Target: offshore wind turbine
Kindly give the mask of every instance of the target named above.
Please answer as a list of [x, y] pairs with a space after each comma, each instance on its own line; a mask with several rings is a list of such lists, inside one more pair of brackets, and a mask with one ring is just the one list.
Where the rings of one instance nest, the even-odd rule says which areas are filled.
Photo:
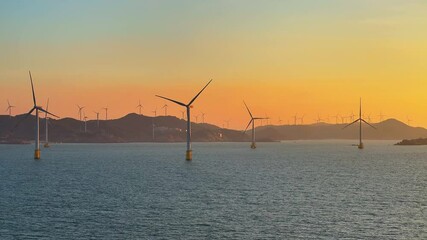
[[43, 109], [42, 107], [37, 105], [35, 93], [32, 78], [31, 73], [29, 70], [29, 75], [31, 84], [33, 101], [33, 107], [25, 116], [20, 122], [19, 121], [15, 127], [15, 128], [24, 120], [34, 111], [35, 111], [36, 116], [36, 120], [35, 125], [36, 123], [35, 132], [35, 146], [34, 159], [38, 160], [38, 158], [39, 160], [41, 155], [40, 148], [40, 134], [39, 129], [40, 131], [40, 126], [39, 111], [42, 112], [46, 113], [55, 117], [59, 118], [59, 117]]
[[343, 129], [348, 127], [353, 124], [359, 122], [359, 143], [358, 147], [359, 149], [363, 149], [364, 147], [362, 140], [362, 122], [366, 123], [366, 124], [375, 129], [377, 129], [376, 128], [362, 118], [362, 101], [360, 97], [360, 105], [359, 114], [359, 118], [354, 121], [351, 123], [345, 126]]
[[139, 115], [141, 115], [141, 110], [143, 107], [140, 100], [139, 99], [139, 104], [135, 107], [138, 108], [139, 108]]
[[191, 159], [192, 161], [192, 155], [191, 136], [191, 117], [190, 110], [192, 107], [191, 103], [192, 104], [205, 89], [212, 81], [212, 78], [201, 90], [188, 104], [185, 104], [181, 102], [168, 98], [162, 96], [156, 95], [157, 97], [162, 98], [166, 100], [170, 101], [186, 108], [187, 116], [187, 141], [186, 160], [190, 161]]
[[6, 110], [6, 112], [9, 112], [9, 117], [13, 116], [12, 115], [12, 108], [16, 107], [14, 106], [12, 106], [9, 101], [10, 100], [7, 100], [8, 106]]
[[82, 106], [82, 107], [78, 105], [77, 106], [79, 110], [78, 109], [79, 115], [79, 119], [81, 122], [82, 118], [82, 111], [85, 107], [86, 106]]
[[254, 149], [256, 148], [255, 135], [255, 121], [258, 120], [267, 119], [265, 118], [255, 117], [253, 116], [245, 102], [244, 103], [244, 104], [251, 118], [247, 126], [244, 131], [245, 132], [252, 123], [252, 131], [251, 129], [252, 135], [252, 139], [251, 148]]

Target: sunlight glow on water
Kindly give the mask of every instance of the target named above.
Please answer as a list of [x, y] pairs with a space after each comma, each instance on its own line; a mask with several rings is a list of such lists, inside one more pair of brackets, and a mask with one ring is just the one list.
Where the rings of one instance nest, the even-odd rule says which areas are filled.
[[256, 150], [249, 149], [249, 143], [194, 143], [193, 162], [185, 162], [185, 147], [183, 143], [171, 144], [52, 144], [51, 149], [42, 149], [42, 161], [32, 160], [33, 145], [0, 145], [0, 239], [30, 238], [75, 239], [132, 239], [139, 238], [158, 239], [221, 239], [228, 238], [251, 239], [269, 238], [284, 239], [365, 239], [369, 238], [392, 239], [427, 239], [427, 146], [407, 147], [393, 145], [393, 141], [366, 141], [364, 151], [350, 146], [355, 141], [289, 141], [281, 143], [259, 143]]

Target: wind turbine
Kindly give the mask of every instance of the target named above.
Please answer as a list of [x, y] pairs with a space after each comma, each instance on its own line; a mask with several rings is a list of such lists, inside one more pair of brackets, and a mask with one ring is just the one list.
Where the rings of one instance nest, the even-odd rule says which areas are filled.
[[95, 115], [96, 113], [97, 126], [99, 129], [99, 114], [101, 113], [97, 112], [94, 111]]
[[40, 126], [39, 111], [46, 113], [55, 117], [59, 118], [59, 117], [45, 110], [40, 106], [37, 106], [35, 93], [32, 78], [31, 73], [29, 70], [29, 74], [31, 85], [32, 90], [33, 102], [34, 106], [33, 107], [25, 116], [20, 122], [19, 121], [15, 127], [15, 128], [24, 120], [35, 110], [36, 117], [35, 138], [35, 146], [34, 159], [40, 159], [40, 141], [39, 137], [40, 135], [39, 128]]
[[[44, 147], [47, 148], [49, 147], [48, 134], [48, 122], [49, 118], [47, 112], [45, 112], [45, 138], [46, 138], [45, 142]], [[49, 98], [48, 98], [46, 107], [46, 111], [48, 111], [49, 103]]]
[[108, 119], [108, 106], [102, 109], [106, 110], [105, 111], [105, 115], [107, 121]]
[[138, 108], [139, 108], [139, 115], [141, 115], [141, 110], [143, 107], [140, 100], [139, 99], [139, 104], [135, 107]]
[[358, 148], [363, 150], [364, 146], [362, 142], [362, 122], [366, 123], [366, 124], [375, 129], [377, 129], [376, 128], [362, 118], [362, 101], [360, 97], [360, 105], [359, 114], [359, 118], [354, 121], [351, 123], [347, 125], [342, 129], [344, 129], [355, 123], [359, 122], [359, 143]]
[[182, 115], [182, 119], [185, 120], [184, 113], [185, 115], [185, 110], [180, 110], [180, 111]]
[[332, 117], [334, 117], [336, 121], [335, 121], [337, 125], [338, 123], [339, 114], [336, 115]]
[[354, 121], [355, 116], [353, 112], [352, 110], [352, 112], [349, 116], [349, 119], [351, 119], [351, 121]]
[[248, 124], [244, 131], [245, 132], [252, 123], [252, 131], [251, 129], [252, 135], [252, 139], [251, 148], [254, 149], [256, 148], [255, 135], [255, 121], [257, 120], [261, 120], [266, 118], [254, 117], [253, 116], [245, 102], [244, 103], [244, 104], [251, 118], [251, 119]]
[[301, 125], [303, 125], [304, 121], [305, 114], [303, 115], [302, 116], [300, 119], [301, 121]]
[[79, 110], [78, 109], [79, 113], [79, 119], [81, 122], [82, 118], [82, 111], [85, 107], [86, 106], [82, 106], [82, 107], [78, 105], [77, 106]]
[[9, 101], [10, 100], [7, 100], [8, 106], [6, 110], [6, 112], [10, 112], [9, 113], [10, 118], [12, 114], [12, 108], [13, 108], [16, 106], [12, 106]]
[[294, 121], [294, 125], [297, 125], [297, 118], [298, 120], [297, 115], [296, 113], [293, 117]]
[[196, 123], [198, 123], [198, 119], [199, 115], [196, 115], [194, 116], [196, 120]]
[[186, 160], [192, 160], [191, 132], [191, 119], [190, 108], [192, 108], [192, 104], [204, 90], [211, 82], [213, 80], [211, 79], [202, 89], [188, 104], [185, 104], [183, 103], [172, 99], [157, 95], [156, 96], [167, 100], [175, 103], [186, 108], [187, 114], [187, 143]]
[[279, 118], [278, 122], [280, 126], [282, 122], [282, 121], [280, 117]]
[[203, 112], [201, 112], [202, 119], [202, 123], [205, 123], [205, 113]]
[[158, 116], [157, 115], [157, 106], [154, 111], [151, 111], [154, 113], [154, 117]]
[[229, 129], [229, 126], [230, 120], [224, 120], [224, 121], [227, 125], [227, 129]]
[[165, 109], [165, 116], [167, 116], [167, 112], [168, 106], [169, 105], [165, 104], [162, 106], [162, 109]]
[[319, 114], [318, 115], [317, 119], [315, 119], [316, 123], [318, 124], [322, 121], [324, 120], [322, 119], [321, 118]]

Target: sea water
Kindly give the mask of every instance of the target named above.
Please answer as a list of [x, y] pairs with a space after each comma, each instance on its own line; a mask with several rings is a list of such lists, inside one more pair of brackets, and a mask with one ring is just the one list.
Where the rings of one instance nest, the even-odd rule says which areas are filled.
[[50, 148], [42, 150], [42, 160], [33, 160], [33, 145], [0, 145], [0, 239], [177, 239], [427, 239], [427, 146], [394, 146], [395, 141], [366, 141], [362, 151], [351, 145], [356, 141], [287, 141], [279, 143], [258, 143], [255, 150], [249, 148], [249, 143], [193, 143], [193, 161], [185, 161], [185, 143], [81, 144], [51, 144]]

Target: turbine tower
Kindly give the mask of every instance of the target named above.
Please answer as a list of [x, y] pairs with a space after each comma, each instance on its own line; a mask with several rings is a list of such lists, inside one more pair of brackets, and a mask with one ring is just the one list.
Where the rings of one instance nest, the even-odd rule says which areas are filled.
[[251, 129], [252, 135], [252, 139], [251, 148], [254, 149], [256, 148], [255, 135], [255, 121], [258, 120], [267, 119], [265, 118], [255, 117], [253, 116], [245, 102], [244, 103], [244, 104], [251, 118], [251, 119], [248, 124], [244, 131], [245, 132], [252, 123], [252, 131]]
[[294, 121], [294, 125], [297, 125], [297, 118], [298, 120], [297, 115], [296, 113], [293, 117]]
[[[46, 140], [45, 141], [44, 147], [47, 148], [49, 147], [48, 134], [48, 124], [49, 126], [48, 122], [49, 118], [47, 112], [45, 112], [45, 133], [46, 131], [45, 136]], [[49, 98], [48, 98], [46, 107], [46, 111], [48, 111], [49, 103]]]
[[85, 107], [86, 106], [82, 106], [82, 107], [78, 105], [77, 106], [79, 110], [78, 109], [79, 115], [79, 119], [81, 122], [82, 118], [82, 111]]
[[143, 107], [140, 100], [139, 99], [139, 104], [135, 107], [138, 108], [139, 108], [139, 115], [141, 115], [141, 110]]
[[102, 109], [106, 110], [105, 111], [105, 115], [107, 121], [108, 119], [108, 106]]
[[203, 112], [201, 112], [202, 119], [202, 123], [205, 123], [205, 113]]
[[363, 149], [364, 147], [362, 140], [362, 122], [366, 123], [366, 124], [375, 129], [377, 129], [376, 128], [362, 118], [362, 101], [360, 97], [360, 105], [359, 114], [359, 118], [354, 121], [351, 123], [345, 126], [343, 129], [348, 127], [353, 124], [359, 122], [359, 143], [358, 147], [359, 149]]
[[192, 155], [191, 136], [191, 119], [190, 108], [192, 108], [192, 104], [205, 89], [212, 81], [212, 78], [202, 89], [188, 104], [185, 104], [183, 103], [172, 99], [157, 95], [156, 96], [175, 103], [186, 108], [187, 116], [187, 143], [186, 160], [190, 161], [191, 159], [192, 161]]
[[185, 115], [185, 110], [181, 110], [183, 111], [180, 111], [182, 115], [182, 119], [185, 120], [184, 113]]
[[154, 111], [151, 111], [154, 113], [154, 117], [158, 116], [157, 115], [157, 106]]
[[35, 121], [36, 119], [35, 125], [36, 123], [35, 132], [35, 146], [34, 159], [38, 160], [38, 158], [39, 160], [41, 155], [40, 152], [40, 141], [39, 137], [40, 135], [39, 128], [40, 126], [39, 111], [46, 113], [55, 117], [59, 118], [59, 117], [45, 110], [40, 106], [37, 106], [35, 93], [32, 78], [31, 73], [29, 70], [29, 75], [31, 84], [33, 100], [33, 107], [25, 116], [22, 120], [18, 122], [15, 128], [24, 120], [35, 110], [36, 117]]
[[87, 130], [87, 117], [84, 113], [84, 131], [86, 134]]
[[97, 126], [99, 129], [99, 114], [101, 113], [97, 112], [94, 111], [95, 115], [96, 113]]
[[12, 106], [9, 101], [10, 100], [7, 100], [8, 106], [6, 110], [6, 112], [9, 112], [9, 117], [13, 116], [12, 115], [12, 108], [16, 107], [14, 106]]

